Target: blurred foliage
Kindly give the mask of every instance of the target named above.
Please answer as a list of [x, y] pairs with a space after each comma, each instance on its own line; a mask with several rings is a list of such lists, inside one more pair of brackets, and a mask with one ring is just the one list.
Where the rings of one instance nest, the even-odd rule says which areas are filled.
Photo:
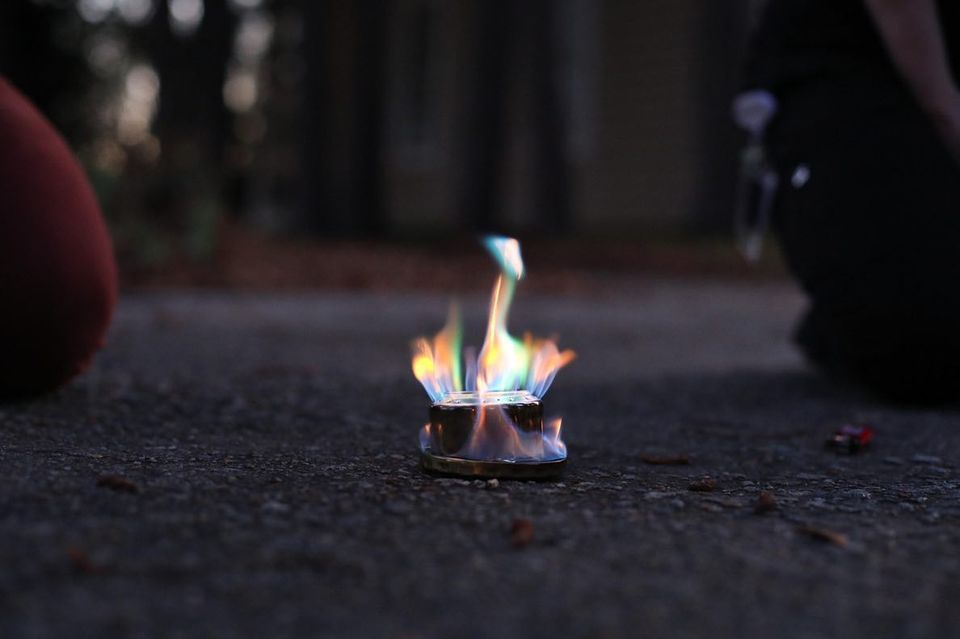
[[201, 173], [166, 172], [150, 170], [118, 175], [88, 163], [86, 168], [103, 209], [114, 240], [117, 257], [124, 266], [139, 269], [158, 269], [171, 262], [183, 260], [204, 261], [212, 258], [217, 247], [219, 227], [224, 214], [215, 178]]
[[[268, 47], [273, 7], [286, 4], [279, 0], [14, 0], [0, 2], [0, 72], [33, 101], [64, 135], [88, 173], [112, 233], [121, 268], [160, 269], [174, 262], [210, 260], [216, 251], [220, 230], [245, 168], [225, 162], [226, 157], [248, 157], [251, 139], [240, 139], [235, 132], [238, 117], [249, 118], [256, 107], [258, 63]], [[254, 56], [239, 50], [240, 42], [258, 46]], [[245, 112], [228, 109], [224, 101], [232, 97]]]

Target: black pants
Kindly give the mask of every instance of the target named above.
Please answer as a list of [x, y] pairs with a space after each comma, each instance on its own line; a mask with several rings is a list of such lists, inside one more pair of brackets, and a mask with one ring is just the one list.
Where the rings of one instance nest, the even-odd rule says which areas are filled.
[[811, 306], [797, 333], [798, 342], [811, 360], [832, 372], [855, 379], [890, 399], [909, 402], [936, 402], [960, 399], [960, 168], [937, 137], [935, 130], [904, 90], [892, 81], [869, 78], [846, 78], [811, 82], [781, 95], [781, 109], [768, 131], [768, 148], [782, 179], [774, 213], [774, 224], [790, 267], [808, 294]]

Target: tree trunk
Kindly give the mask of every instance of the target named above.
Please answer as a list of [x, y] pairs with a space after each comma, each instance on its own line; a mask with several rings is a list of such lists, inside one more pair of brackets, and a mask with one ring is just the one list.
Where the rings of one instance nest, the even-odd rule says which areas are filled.
[[504, 155], [505, 106], [507, 75], [506, 65], [509, 9], [509, 3], [504, 0], [486, 0], [474, 3], [476, 12], [473, 50], [466, 69], [468, 98], [463, 126], [464, 138], [462, 172], [459, 189], [459, 206], [463, 222], [471, 229], [485, 232], [499, 231], [500, 174]]
[[304, 32], [303, 56], [305, 67], [301, 151], [302, 177], [302, 212], [298, 226], [302, 230], [336, 236], [367, 236], [383, 233], [385, 226], [383, 195], [383, 123], [386, 11], [384, 4], [373, 0], [340, 0], [329, 2], [302, 1]]
[[531, 44], [530, 50], [533, 87], [532, 98], [533, 153], [534, 157], [533, 190], [536, 217], [543, 231], [557, 233], [566, 230], [569, 225], [570, 212], [565, 113], [558, 86], [556, 5], [552, 0], [530, 0], [519, 5], [525, 9], [524, 24]]

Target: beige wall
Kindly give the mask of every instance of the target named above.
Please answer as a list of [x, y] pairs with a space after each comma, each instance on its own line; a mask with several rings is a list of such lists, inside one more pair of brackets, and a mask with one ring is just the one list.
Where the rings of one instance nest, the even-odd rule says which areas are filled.
[[679, 227], [688, 220], [692, 204], [695, 143], [693, 136], [694, 113], [692, 101], [696, 52], [692, 42], [694, 21], [698, 3], [692, 0], [646, 0], [642, 2], [609, 1], [603, 3], [598, 116], [598, 137], [595, 157], [581, 170], [580, 197], [576, 218], [581, 229], [599, 231], [617, 229], [661, 230]]

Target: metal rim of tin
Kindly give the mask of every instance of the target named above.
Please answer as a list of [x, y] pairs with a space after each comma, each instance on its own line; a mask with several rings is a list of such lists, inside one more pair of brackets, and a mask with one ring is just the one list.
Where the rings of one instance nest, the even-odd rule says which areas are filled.
[[438, 455], [425, 451], [420, 451], [421, 467], [429, 473], [467, 478], [490, 479], [545, 480], [560, 478], [566, 466], [566, 458], [557, 460], [521, 462], [513, 462], [482, 460], [474, 460]]

